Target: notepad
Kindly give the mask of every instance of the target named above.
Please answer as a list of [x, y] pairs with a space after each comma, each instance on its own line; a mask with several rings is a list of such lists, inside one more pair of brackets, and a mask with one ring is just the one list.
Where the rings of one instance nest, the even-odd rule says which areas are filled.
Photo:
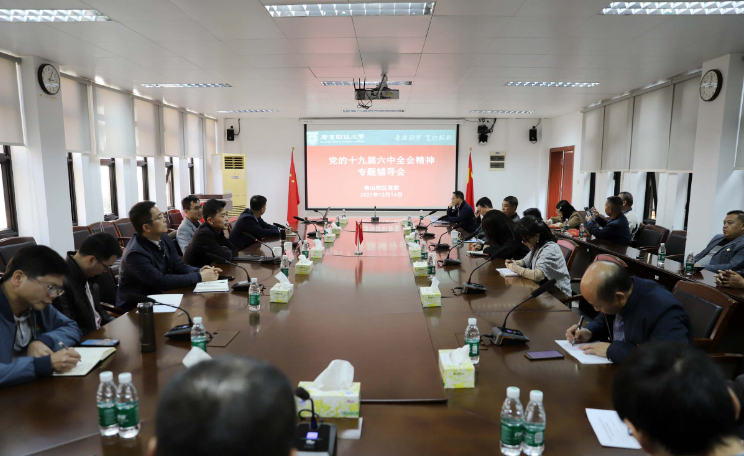
[[637, 440], [628, 432], [628, 427], [620, 418], [616, 411], [612, 410], [607, 410], [591, 409], [587, 408], [586, 413], [592, 427], [601, 445], [605, 447], [632, 449], [642, 449]]
[[519, 277], [519, 274], [507, 268], [497, 268], [496, 271], [503, 277]]
[[578, 343], [572, 346], [571, 343], [566, 340], [556, 340], [555, 342], [569, 354], [583, 364], [612, 364], [612, 361], [606, 358], [591, 354], [587, 354], [578, 348], [584, 345], [590, 345], [586, 343]]
[[[160, 303], [173, 305], [174, 306], [180, 306], [183, 296], [183, 294], [159, 294], [155, 295], [148, 295], [147, 297], [152, 299]], [[153, 305], [153, 313], [172, 313], [177, 311], [178, 309], [168, 306]]]
[[95, 368], [98, 363], [106, 359], [116, 351], [116, 348], [112, 347], [76, 347], [73, 349], [81, 355], [81, 359], [74, 369], [65, 373], [53, 373], [54, 376], [86, 376], [89, 372]]
[[218, 281], [206, 282], [201, 282], [196, 285], [194, 292], [199, 293], [224, 292], [229, 292], [228, 280], [216, 280]]

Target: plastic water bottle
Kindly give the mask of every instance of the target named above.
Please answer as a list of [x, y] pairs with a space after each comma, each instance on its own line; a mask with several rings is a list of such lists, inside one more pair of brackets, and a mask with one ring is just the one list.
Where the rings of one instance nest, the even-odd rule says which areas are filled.
[[429, 280], [433, 279], [436, 275], [436, 266], [434, 260], [434, 255], [432, 254], [428, 255], [427, 266], [427, 273]]
[[249, 290], [249, 311], [260, 311], [260, 292], [257, 280], [257, 278], [252, 278]]
[[686, 276], [692, 276], [694, 273], [694, 265], [695, 261], [694, 258], [694, 254], [691, 250], [686, 257], [685, 266], [685, 270], [684, 272]]
[[657, 257], [657, 261], [659, 266], [663, 266], [665, 262], [666, 254], [666, 248], [664, 243], [661, 243], [658, 250]]
[[289, 269], [290, 263], [289, 265], [289, 260], [286, 254], [282, 256], [281, 261], [280, 269], [283, 274], [288, 278], [289, 278]]
[[543, 393], [537, 389], [530, 392], [530, 401], [527, 406], [524, 418], [523, 452], [529, 456], [539, 456], [543, 454], [545, 446], [545, 438], [546, 416], [543, 401]]
[[419, 225], [423, 225], [424, 215], [423, 210], [420, 210], [419, 221]]
[[412, 217], [409, 215], [407, 218], [407, 222], [410, 227], [413, 227], [412, 222]]
[[580, 240], [584, 240], [586, 236], [586, 230], [584, 225], [582, 224], [581, 223], [579, 230], [579, 238]]
[[205, 352], [207, 352], [207, 336], [205, 328], [202, 322], [202, 317], [197, 316], [193, 318], [193, 324], [191, 332], [191, 346], [200, 348]]
[[99, 374], [100, 383], [97, 392], [96, 399], [99, 417], [99, 429], [102, 436], [107, 437], [117, 435], [119, 431], [116, 409], [116, 400], [117, 390], [112, 371], [106, 371]]
[[308, 241], [307, 240], [303, 240], [301, 246], [301, 254], [305, 256], [307, 258], [309, 258], [309, 254], [310, 246]]
[[134, 438], [140, 433], [140, 424], [137, 392], [131, 381], [132, 378], [131, 373], [121, 373], [118, 377], [119, 384], [116, 396], [116, 411], [120, 438]]
[[428, 256], [428, 247], [424, 239], [422, 237], [421, 240], [421, 254], [420, 258], [423, 260], [427, 260]]
[[342, 211], [342, 219], [346, 219], [347, 218], [346, 213], [344, 208]]
[[468, 318], [468, 325], [465, 331], [465, 343], [470, 346], [470, 358], [474, 366], [479, 363], [479, 352], [480, 334], [477, 325], [477, 318]]
[[414, 231], [414, 242], [419, 243], [420, 241], [420, 239], [418, 231]]
[[507, 397], [502, 406], [501, 417], [501, 425], [500, 448], [502, 454], [508, 456], [518, 456], [521, 454], [523, 435], [523, 418], [524, 414], [522, 405], [519, 399], [520, 391], [519, 387], [507, 387]]

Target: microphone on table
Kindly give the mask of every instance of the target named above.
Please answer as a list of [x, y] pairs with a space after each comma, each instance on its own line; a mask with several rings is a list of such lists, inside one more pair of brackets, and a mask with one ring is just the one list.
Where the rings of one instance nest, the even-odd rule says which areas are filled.
[[307, 219], [298, 217], [299, 216], [294, 216], [293, 218], [299, 221], [301, 221], [307, 224], [311, 224], [315, 227], [315, 231], [311, 233], [306, 233], [306, 237], [317, 237], [317, 233], [318, 229], [316, 223]]
[[466, 223], [463, 221], [453, 226], [451, 230], [449, 231], [445, 231], [440, 237], [438, 241], [435, 245], [435, 249], [449, 249], [450, 245], [445, 243], [441, 243], [441, 240], [444, 235], [452, 230], [453, 230], [457, 229], [461, 227]]
[[[422, 225], [420, 224], [416, 226], [416, 229], [427, 229], [428, 227], [431, 223], [427, 224], [429, 225]], [[425, 215], [424, 217], [430, 216], [439, 211], [437, 210], [432, 210], [432, 211]]]
[[375, 216], [371, 217], [371, 222], [379, 222], [379, 217], [377, 215], [376, 210], [376, 206], [374, 206], [374, 215]]
[[[296, 425], [295, 432], [292, 441], [292, 446], [299, 451], [299, 454], [333, 455], [335, 450], [337, 435], [336, 427], [332, 424], [318, 422], [314, 408], [314, 402], [309, 393], [303, 387], [298, 387], [295, 391], [295, 396], [304, 401], [310, 401], [311, 422], [309, 424], [305, 422], [301, 422]], [[298, 413], [301, 419], [303, 414], [307, 412], [307, 409], [302, 409]]]
[[253, 238], [254, 242], [257, 242], [265, 246], [270, 250], [272, 254], [272, 258], [266, 257], [268, 256], [264, 256], [258, 261], [262, 264], [280, 264], [281, 260], [281, 258], [277, 258], [273, 251], [273, 249], [267, 244], [256, 238]]
[[141, 303], [151, 303], [154, 305], [160, 305], [175, 308], [180, 310], [187, 316], [188, 324], [175, 326], [167, 332], [166, 331], [165, 336], [176, 340], [189, 340], [192, 326], [193, 326], [193, 322], [188, 312], [183, 307], [161, 303], [152, 298], [150, 298], [144, 295], [134, 294], [125, 294], [125, 303], [132, 303], [136, 304]]
[[462, 260], [458, 259], [454, 259], [450, 258], [450, 254], [452, 250], [464, 244], [464, 242], [470, 240], [478, 234], [478, 230], [477, 232], [472, 233], [461, 240], [454, 243], [452, 247], [449, 250], [447, 256], [443, 261], [442, 266], [453, 265], [460, 265]]
[[531, 340], [520, 331], [515, 329], [506, 329], [506, 323], [509, 315], [517, 308], [529, 300], [537, 297], [550, 289], [555, 285], [556, 281], [554, 278], [544, 283], [538, 288], [533, 291], [530, 295], [510, 310], [507, 314], [501, 327], [494, 327], [491, 334], [484, 337], [490, 337], [495, 345], [516, 345], [528, 342]]
[[[288, 229], [293, 232], [297, 234], [301, 241], [302, 239], [303, 241], [302, 237], [299, 232], [287, 225], [283, 225], [278, 223], [272, 223], [273, 225], [281, 230], [285, 230]], [[292, 241], [294, 247], [297, 245], [298, 241]]]
[[497, 257], [491, 257], [473, 269], [466, 283], [463, 283], [462, 290], [462, 294], [479, 294], [484, 293], [487, 291], [486, 287], [480, 284], [474, 283], [471, 282], [472, 274], [478, 269], [491, 261]]
[[228, 261], [223, 258], [211, 253], [206, 253], [206, 256], [218, 263], [222, 263], [231, 265], [240, 268], [246, 273], [247, 281], [240, 281], [233, 284], [231, 288], [235, 289], [237, 291], [242, 291], [247, 290], [250, 286], [251, 277], [247, 270], [242, 266], [231, 261]]

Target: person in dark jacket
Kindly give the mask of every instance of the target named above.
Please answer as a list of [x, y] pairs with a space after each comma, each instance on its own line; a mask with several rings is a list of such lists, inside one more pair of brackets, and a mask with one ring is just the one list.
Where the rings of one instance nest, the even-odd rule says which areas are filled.
[[193, 286], [202, 281], [218, 280], [220, 269], [207, 266], [200, 269], [186, 264], [180, 257], [172, 240], [167, 234], [167, 225], [163, 214], [151, 200], [136, 203], [129, 212], [129, 218], [136, 232], [125, 248], [121, 263], [116, 305], [124, 310], [131, 310], [137, 304], [127, 299], [129, 294], [144, 295], [159, 294], [172, 289]]
[[590, 234], [601, 240], [605, 240], [628, 246], [631, 245], [632, 238], [628, 221], [622, 211], [623, 200], [615, 195], [607, 198], [605, 206], [605, 212], [609, 216], [609, 220], [599, 216], [596, 209], [591, 209], [594, 215], [593, 220], [586, 223], [586, 227]]
[[521, 219], [517, 212], [518, 204], [518, 199], [513, 196], [507, 196], [502, 202], [502, 212], [508, 217], [516, 224]]
[[99, 287], [96, 281], [101, 274], [109, 274], [109, 269], [122, 254], [119, 241], [110, 234], [101, 232], [89, 236], [82, 244], [77, 252], [68, 252], [66, 262], [70, 271], [65, 275], [64, 286], [65, 293], [54, 300], [53, 304], [56, 309], [77, 323], [84, 336], [115, 319], [100, 306]]
[[231, 261], [233, 257], [238, 255], [238, 251], [235, 247], [227, 238], [224, 233], [227, 225], [228, 215], [226, 208], [226, 202], [213, 199], [211, 199], [203, 205], [203, 214], [205, 222], [196, 231], [184, 254], [184, 261], [189, 265], [196, 267], [201, 267], [211, 264], [214, 260], [206, 254], [212, 254], [220, 257], [227, 261]]
[[267, 200], [264, 196], [256, 195], [250, 199], [250, 208], [245, 210], [239, 217], [231, 232], [229, 240], [239, 251], [244, 249], [254, 244], [257, 240], [272, 236], [278, 236], [280, 233], [278, 228], [265, 222], [261, 217], [266, 212]]
[[51, 304], [53, 299], [64, 293], [63, 284], [68, 267], [63, 258], [47, 246], [29, 246], [18, 251], [10, 261], [0, 284], [0, 387], [23, 383], [57, 372], [63, 373], [73, 369], [79, 362], [80, 354], [71, 348], [79, 342], [82, 334], [77, 324], [56, 310]]
[[447, 221], [453, 224], [464, 222], [462, 226], [463, 230], [470, 234], [475, 231], [477, 226], [473, 209], [465, 200], [464, 194], [460, 191], [456, 191], [452, 193], [451, 203], [447, 209], [447, 215], [438, 219], [441, 221]]
[[494, 209], [487, 212], [482, 220], [481, 225], [487, 239], [487, 246], [483, 251], [491, 257], [509, 259], [522, 259], [529, 253], [530, 249], [517, 239], [514, 233], [514, 225], [510, 218], [502, 212]]
[[585, 353], [605, 357], [616, 364], [622, 363], [626, 356], [638, 345], [653, 340], [666, 340], [692, 345], [693, 341], [689, 317], [679, 301], [664, 287], [653, 281], [630, 276], [622, 266], [606, 261], [598, 261], [591, 264], [581, 280], [581, 291], [584, 297], [600, 314], [582, 329], [577, 330], [578, 326], [574, 325], [568, 329], [566, 335], [569, 342], [597, 342], [580, 347]]
[[739, 269], [744, 267], [744, 211], [737, 210], [728, 212], [723, 223], [723, 234], [715, 235], [706, 248], [695, 256], [695, 263], [704, 266], [706, 270], [715, 272], [733, 269]]

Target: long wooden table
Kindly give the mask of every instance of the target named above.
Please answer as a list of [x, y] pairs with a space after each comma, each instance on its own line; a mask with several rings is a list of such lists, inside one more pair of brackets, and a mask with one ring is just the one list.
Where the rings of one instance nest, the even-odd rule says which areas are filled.
[[[584, 408], [611, 408], [611, 380], [616, 368], [611, 365], [582, 365], [569, 356], [562, 360], [530, 362], [524, 352], [557, 349], [554, 340], [564, 338], [566, 328], [578, 321], [572, 311], [548, 294], [527, 302], [509, 317], [509, 326], [523, 331], [532, 340], [528, 345], [511, 347], [485, 346], [482, 351], [474, 389], [444, 390], [438, 370], [438, 350], [461, 347], [468, 317], [476, 317], [482, 335], [501, 323], [507, 311], [537, 287], [534, 282], [520, 278], [502, 278], [494, 269], [504, 264], [498, 259], [476, 271], [472, 280], [488, 287], [486, 295], [456, 295], [451, 290], [466, 280], [475, 267], [485, 260], [467, 256], [467, 245], [452, 251], [452, 256], [462, 259], [462, 265], [437, 268], [443, 307], [422, 309], [417, 287], [429, 285], [427, 278], [414, 278], [399, 223], [365, 224], [364, 256], [354, 257], [354, 219], [347, 227], [308, 276], [289, 275], [296, 288], [292, 300], [286, 304], [269, 303], [268, 290], [276, 281], [279, 265], [242, 264], [267, 287], [258, 313], [247, 310], [247, 292], [196, 294], [189, 289], [171, 291], [185, 294], [182, 304], [193, 316], [202, 316], [208, 331], [241, 331], [225, 348], [208, 348], [211, 356], [228, 354], [252, 356], [269, 361], [283, 370], [293, 383], [313, 379], [334, 359], [346, 359], [355, 366], [355, 381], [361, 382], [363, 428], [361, 440], [338, 440], [338, 455], [498, 453], [500, 410], [508, 386], [520, 386], [525, 405], [531, 389], [542, 389], [548, 418], [546, 437], [548, 454], [605, 455], [641, 453], [601, 448], [586, 418]], [[48, 378], [0, 390], [0, 454], [103, 454], [108, 455], [143, 454], [148, 438], [154, 434], [154, 421], [158, 395], [173, 375], [186, 369], [181, 362], [190, 348], [188, 342], [173, 342], [162, 336], [168, 329], [186, 319], [175, 314], [155, 314], [157, 352], [140, 354], [137, 314], [131, 312], [91, 334], [89, 338], [115, 338], [121, 341], [118, 352], [84, 378]], [[131, 372], [140, 396], [141, 436], [131, 441], [99, 437], [94, 396], [101, 371]], [[244, 271], [226, 265], [224, 272], [244, 280]], [[254, 245], [245, 252], [256, 254], [261, 249]], [[430, 228], [439, 237], [446, 228]], [[439, 260], [447, 251], [434, 253]], [[442, 242], [451, 242], [446, 233]]]

